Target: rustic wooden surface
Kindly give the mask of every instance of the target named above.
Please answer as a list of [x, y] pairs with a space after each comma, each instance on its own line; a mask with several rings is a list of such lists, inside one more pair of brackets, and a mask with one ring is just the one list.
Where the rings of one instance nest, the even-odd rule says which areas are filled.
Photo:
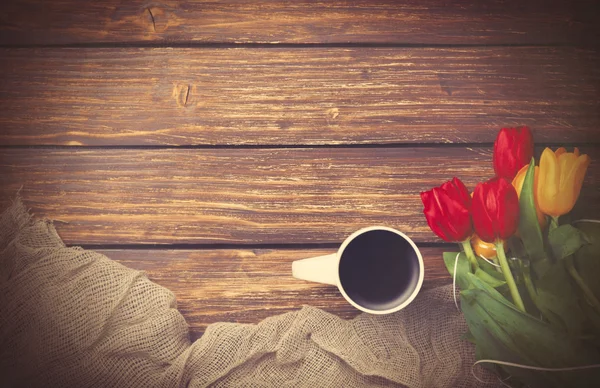
[[[2, 192], [6, 197], [24, 184], [22, 192], [33, 212], [40, 216], [63, 221], [57, 224], [58, 232], [67, 244], [232, 244], [339, 243], [356, 229], [372, 225], [388, 225], [403, 231], [417, 242], [440, 242], [427, 226], [419, 194], [457, 175], [472, 191], [476, 183], [493, 176], [491, 147], [419, 147], [415, 148], [255, 149], [184, 149], [144, 150], [102, 149], [89, 150], [71, 149], [13, 149], [2, 152], [0, 167], [3, 172]], [[600, 147], [581, 148], [593, 158], [580, 199], [587, 204], [586, 214], [600, 215], [600, 171], [597, 167], [600, 160]]]
[[591, 135], [600, 128], [600, 103], [597, 98], [600, 87], [600, 56], [593, 50], [562, 47], [479, 47], [474, 48], [262, 48], [196, 49], [186, 48], [0, 49], [0, 71], [5, 74], [0, 100], [4, 112], [0, 117], [0, 143], [16, 145], [168, 145], [213, 144], [294, 145], [417, 143], [455, 143], [492, 142], [501, 126], [529, 125], [537, 129], [536, 140], [544, 142], [600, 142], [600, 137]]
[[[336, 249], [326, 249], [272, 249], [160, 250], [121, 250], [98, 250], [102, 253], [128, 267], [145, 271], [152, 280], [176, 293], [179, 309], [185, 316], [191, 327], [191, 336], [196, 339], [210, 323], [224, 321], [230, 322], [255, 323], [269, 316], [294, 310], [303, 305], [311, 305], [349, 319], [360, 313], [343, 299], [335, 287], [302, 281], [293, 278], [290, 273], [291, 261], [331, 253]], [[432, 264], [425, 273], [424, 287], [429, 288], [448, 283], [448, 277], [442, 261], [442, 248], [423, 247], [421, 251], [425, 261]]]
[[397, 227], [413, 237], [424, 253], [427, 288], [451, 282], [441, 261], [441, 251], [456, 248], [443, 244], [426, 228], [418, 193], [458, 175], [470, 187], [492, 175], [491, 143], [502, 126], [530, 125], [541, 152], [543, 145], [578, 145], [593, 158], [574, 216], [600, 217], [600, 66], [598, 9], [594, 1], [494, 0], [470, 3], [444, 0], [365, 1], [215, 1], [153, 2], [106, 0], [83, 3], [74, 1], [6, 0], [0, 6], [0, 204], [3, 208], [20, 188], [24, 201], [37, 216], [54, 219], [57, 230], [67, 243], [95, 249], [132, 268], [146, 271], [151, 279], [173, 291], [196, 339], [212, 321], [252, 322], [310, 304], [349, 319], [358, 313], [333, 288], [292, 279], [291, 261], [330, 252], [350, 233], [361, 226], [380, 224]]
[[292, 2], [283, 0], [258, 1], [219, 1], [197, 0], [180, 1], [101, 0], [83, 3], [76, 0], [47, 1], [41, 0], [4, 0], [0, 6], [0, 44], [51, 44], [113, 42], [171, 42], [282, 43], [401, 43], [426, 44], [488, 44], [593, 43], [598, 33], [597, 22], [597, 2], [593, 0], [550, 1], [530, 0], [490, 0], [477, 2], [429, 0], [403, 0], [316, 1], [306, 0]]

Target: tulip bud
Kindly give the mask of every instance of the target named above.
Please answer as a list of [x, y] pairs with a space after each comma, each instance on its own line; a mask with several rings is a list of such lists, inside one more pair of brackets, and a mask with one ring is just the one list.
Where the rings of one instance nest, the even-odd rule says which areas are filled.
[[458, 178], [454, 178], [439, 187], [421, 193], [421, 198], [424, 205], [424, 213], [429, 226], [434, 233], [444, 240], [450, 242], [459, 242], [467, 240], [473, 232], [470, 213], [471, 203], [471, 198], [464, 184]]
[[558, 217], [567, 213], [572, 209], [579, 196], [583, 181], [587, 168], [591, 161], [588, 155], [580, 155], [578, 148], [575, 148], [573, 153], [566, 152], [565, 148], [560, 148], [553, 152], [547, 147], [543, 152], [541, 157], [539, 166], [540, 174], [537, 191], [539, 205], [542, 212], [553, 217]]
[[478, 257], [483, 257], [489, 260], [497, 256], [496, 247], [494, 243], [489, 243], [484, 241], [476, 234], [474, 234], [471, 239], [471, 244], [473, 247], [473, 249]]
[[499, 133], [494, 144], [493, 163], [496, 176], [502, 177], [510, 181], [514, 178], [518, 171], [525, 165], [529, 163], [533, 155], [533, 138], [529, 128], [524, 126], [517, 128], [502, 128]]
[[476, 232], [483, 241], [488, 242], [495, 242], [499, 240], [507, 240], [510, 236], [514, 234], [517, 228], [519, 219], [519, 200], [515, 189], [505, 178], [497, 177], [486, 182], [478, 184], [474, 191], [473, 200], [471, 209], [472, 213], [473, 224]]

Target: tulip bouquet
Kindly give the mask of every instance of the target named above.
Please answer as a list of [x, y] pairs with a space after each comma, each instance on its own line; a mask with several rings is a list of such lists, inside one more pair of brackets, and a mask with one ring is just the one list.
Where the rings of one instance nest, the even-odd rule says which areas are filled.
[[533, 137], [528, 127], [501, 129], [494, 145], [493, 164], [496, 177], [477, 185], [471, 195], [460, 179], [455, 178], [432, 190], [421, 193], [425, 216], [432, 231], [445, 241], [459, 243], [463, 249], [459, 252], [444, 252], [444, 262], [460, 291], [461, 309], [470, 328], [465, 338], [475, 343], [477, 362], [495, 370], [504, 379], [510, 377], [510, 386], [551, 387], [600, 387], [600, 267], [600, 224], [594, 220], [566, 221], [578, 197], [590, 159], [576, 148], [571, 153], [562, 148], [555, 151], [544, 149], [537, 167], [533, 156]]

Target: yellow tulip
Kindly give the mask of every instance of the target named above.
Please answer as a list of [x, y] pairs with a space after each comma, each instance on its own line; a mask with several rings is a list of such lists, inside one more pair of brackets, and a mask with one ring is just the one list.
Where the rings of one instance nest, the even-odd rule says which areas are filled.
[[485, 258], [489, 260], [497, 256], [496, 248], [494, 243], [488, 243], [484, 241], [476, 234], [474, 234], [471, 239], [471, 244], [477, 256], [479, 257], [483, 256]]
[[566, 152], [565, 148], [560, 148], [554, 152], [547, 147], [542, 154], [539, 167], [540, 173], [537, 191], [537, 198], [541, 211], [553, 217], [557, 217], [564, 214], [568, 213], [573, 207], [578, 198], [587, 168], [591, 161], [588, 155], [580, 155], [578, 148], [575, 148], [573, 153]]
[[[546, 217], [539, 207], [537, 189], [539, 182], [539, 168], [537, 165], [534, 170], [534, 187], [533, 185], [534, 200], [536, 211], [537, 218], [541, 229], [545, 228], [546, 222]], [[524, 181], [529, 165], [529, 163], [521, 168], [513, 180], [512, 183], [516, 190], [519, 198], [521, 193]]]

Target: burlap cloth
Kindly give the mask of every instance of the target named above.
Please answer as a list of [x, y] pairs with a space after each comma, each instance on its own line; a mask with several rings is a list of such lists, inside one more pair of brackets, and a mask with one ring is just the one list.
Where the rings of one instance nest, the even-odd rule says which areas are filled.
[[[474, 358], [474, 347], [460, 337], [466, 330], [466, 324], [452, 302], [451, 289], [446, 287], [424, 292], [404, 311], [385, 316], [362, 315], [348, 321], [312, 307], [269, 318], [256, 325], [224, 323], [210, 325], [204, 335], [194, 343], [190, 343], [186, 321], [177, 310], [175, 297], [170, 291], [148, 280], [144, 273], [127, 268], [98, 253], [64, 245], [51, 223], [33, 219], [18, 198], [0, 218], [0, 386], [93, 387], [304, 387], [469, 387], [478, 386], [470, 371]], [[490, 387], [498, 384], [497, 378], [486, 375]], [[478, 376], [486, 373], [477, 366]]]

